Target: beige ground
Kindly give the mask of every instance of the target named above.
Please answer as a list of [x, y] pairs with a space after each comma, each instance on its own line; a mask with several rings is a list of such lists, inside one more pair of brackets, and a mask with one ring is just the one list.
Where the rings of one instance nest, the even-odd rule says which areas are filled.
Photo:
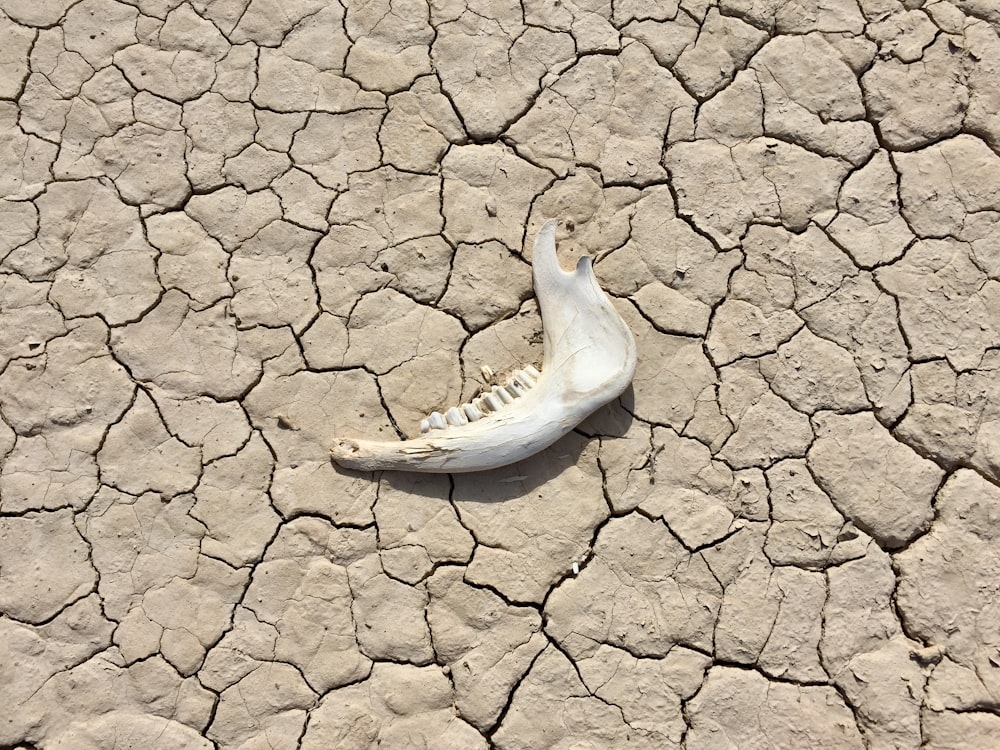
[[[0, 0], [0, 747], [25, 749], [660, 748], [997, 748], [1000, 726], [1000, 14], [995, 0], [433, 0], [133, 0]], [[546, 217], [560, 217], [563, 262], [587, 253], [636, 334], [640, 359], [634, 389], [540, 457], [502, 471], [467, 476], [346, 475], [327, 460], [333, 435], [391, 436], [476, 391], [480, 364], [499, 370], [540, 359], [540, 335], [525, 246]]]

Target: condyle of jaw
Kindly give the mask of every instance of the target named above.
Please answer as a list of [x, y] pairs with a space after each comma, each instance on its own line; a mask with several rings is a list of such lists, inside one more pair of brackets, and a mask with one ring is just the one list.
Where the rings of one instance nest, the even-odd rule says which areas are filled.
[[555, 250], [556, 221], [549, 220], [536, 237], [532, 264], [534, 287], [542, 318], [544, 351], [541, 373], [529, 366], [515, 373], [504, 386], [496, 386], [468, 404], [430, 415], [421, 426], [424, 434], [418, 438], [401, 441], [336, 440], [331, 452], [334, 460], [346, 468], [371, 471], [384, 469], [427, 472], [466, 472], [494, 468], [522, 460], [554, 443], [602, 405], [619, 396], [628, 386], [635, 372], [637, 357], [634, 337], [596, 281], [589, 258], [581, 258], [574, 272], [561, 270]]

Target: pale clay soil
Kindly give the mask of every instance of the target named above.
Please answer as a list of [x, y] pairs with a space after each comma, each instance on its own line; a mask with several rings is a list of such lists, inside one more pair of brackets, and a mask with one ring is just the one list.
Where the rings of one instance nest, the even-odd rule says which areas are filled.
[[[721, 750], [898, 748], [985, 749], [1000, 747], [1000, 12], [995, 0], [386, 0], [0, 0], [0, 748], [7, 750], [327, 750], [332, 748]], [[481, 364], [498, 371], [541, 360], [540, 323], [530, 281], [530, 241], [546, 218], [558, 217], [562, 264], [586, 254], [639, 343], [634, 387], [543, 454], [510, 468], [470, 475], [356, 474], [333, 467], [328, 450], [335, 435], [393, 438], [479, 389]]]

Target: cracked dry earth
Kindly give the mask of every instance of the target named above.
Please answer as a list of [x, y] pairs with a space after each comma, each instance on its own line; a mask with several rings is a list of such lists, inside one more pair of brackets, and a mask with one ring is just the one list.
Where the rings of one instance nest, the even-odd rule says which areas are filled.
[[[997, 748], [1000, 735], [1000, 13], [993, 0], [467, 0], [134, 0], [0, 0], [0, 747], [9, 749], [646, 748]], [[333, 437], [408, 434], [424, 414], [470, 397], [481, 364], [498, 370], [540, 360], [539, 319], [530, 284], [530, 238], [547, 217], [559, 217], [563, 265], [585, 253], [639, 341], [635, 386], [542, 455], [509, 468], [473, 475], [349, 474], [330, 464]]]

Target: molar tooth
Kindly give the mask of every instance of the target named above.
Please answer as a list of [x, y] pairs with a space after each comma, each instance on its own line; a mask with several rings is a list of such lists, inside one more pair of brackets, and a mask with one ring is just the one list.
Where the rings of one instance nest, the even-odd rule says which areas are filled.
[[430, 414], [427, 420], [431, 429], [445, 429], [448, 425], [443, 415], [439, 412], [435, 411]]
[[487, 384], [491, 383], [494, 379], [495, 373], [492, 368], [487, 365], [484, 365], [480, 368], [484, 383]]
[[522, 372], [526, 372], [532, 379], [536, 381], [541, 377], [541, 372], [532, 365], [530, 364], [523, 368]]
[[460, 426], [468, 424], [468, 420], [462, 411], [457, 408], [459, 407], [450, 407], [445, 413], [445, 419], [449, 425]]
[[499, 411], [504, 406], [504, 402], [500, 400], [494, 392], [490, 391], [491, 392], [484, 393], [481, 399], [485, 405], [487, 405], [491, 411]]
[[482, 418], [485, 415], [472, 403], [467, 403], [462, 405], [462, 410], [470, 422], [475, 422]]
[[515, 373], [513, 377], [516, 382], [526, 390], [529, 389], [535, 385], [535, 380], [523, 370], [522, 370]]
[[495, 385], [492, 389], [492, 393], [504, 404], [509, 404], [513, 403], [515, 397], [510, 394], [503, 386]]
[[524, 395], [526, 390], [518, 383], [512, 379], [505, 386], [506, 391], [511, 394], [515, 398], [519, 398]]
[[425, 434], [430, 431], [431, 427], [430, 426], [429, 420], [430, 419], [426, 418], [420, 421], [420, 430], [421, 434]]

